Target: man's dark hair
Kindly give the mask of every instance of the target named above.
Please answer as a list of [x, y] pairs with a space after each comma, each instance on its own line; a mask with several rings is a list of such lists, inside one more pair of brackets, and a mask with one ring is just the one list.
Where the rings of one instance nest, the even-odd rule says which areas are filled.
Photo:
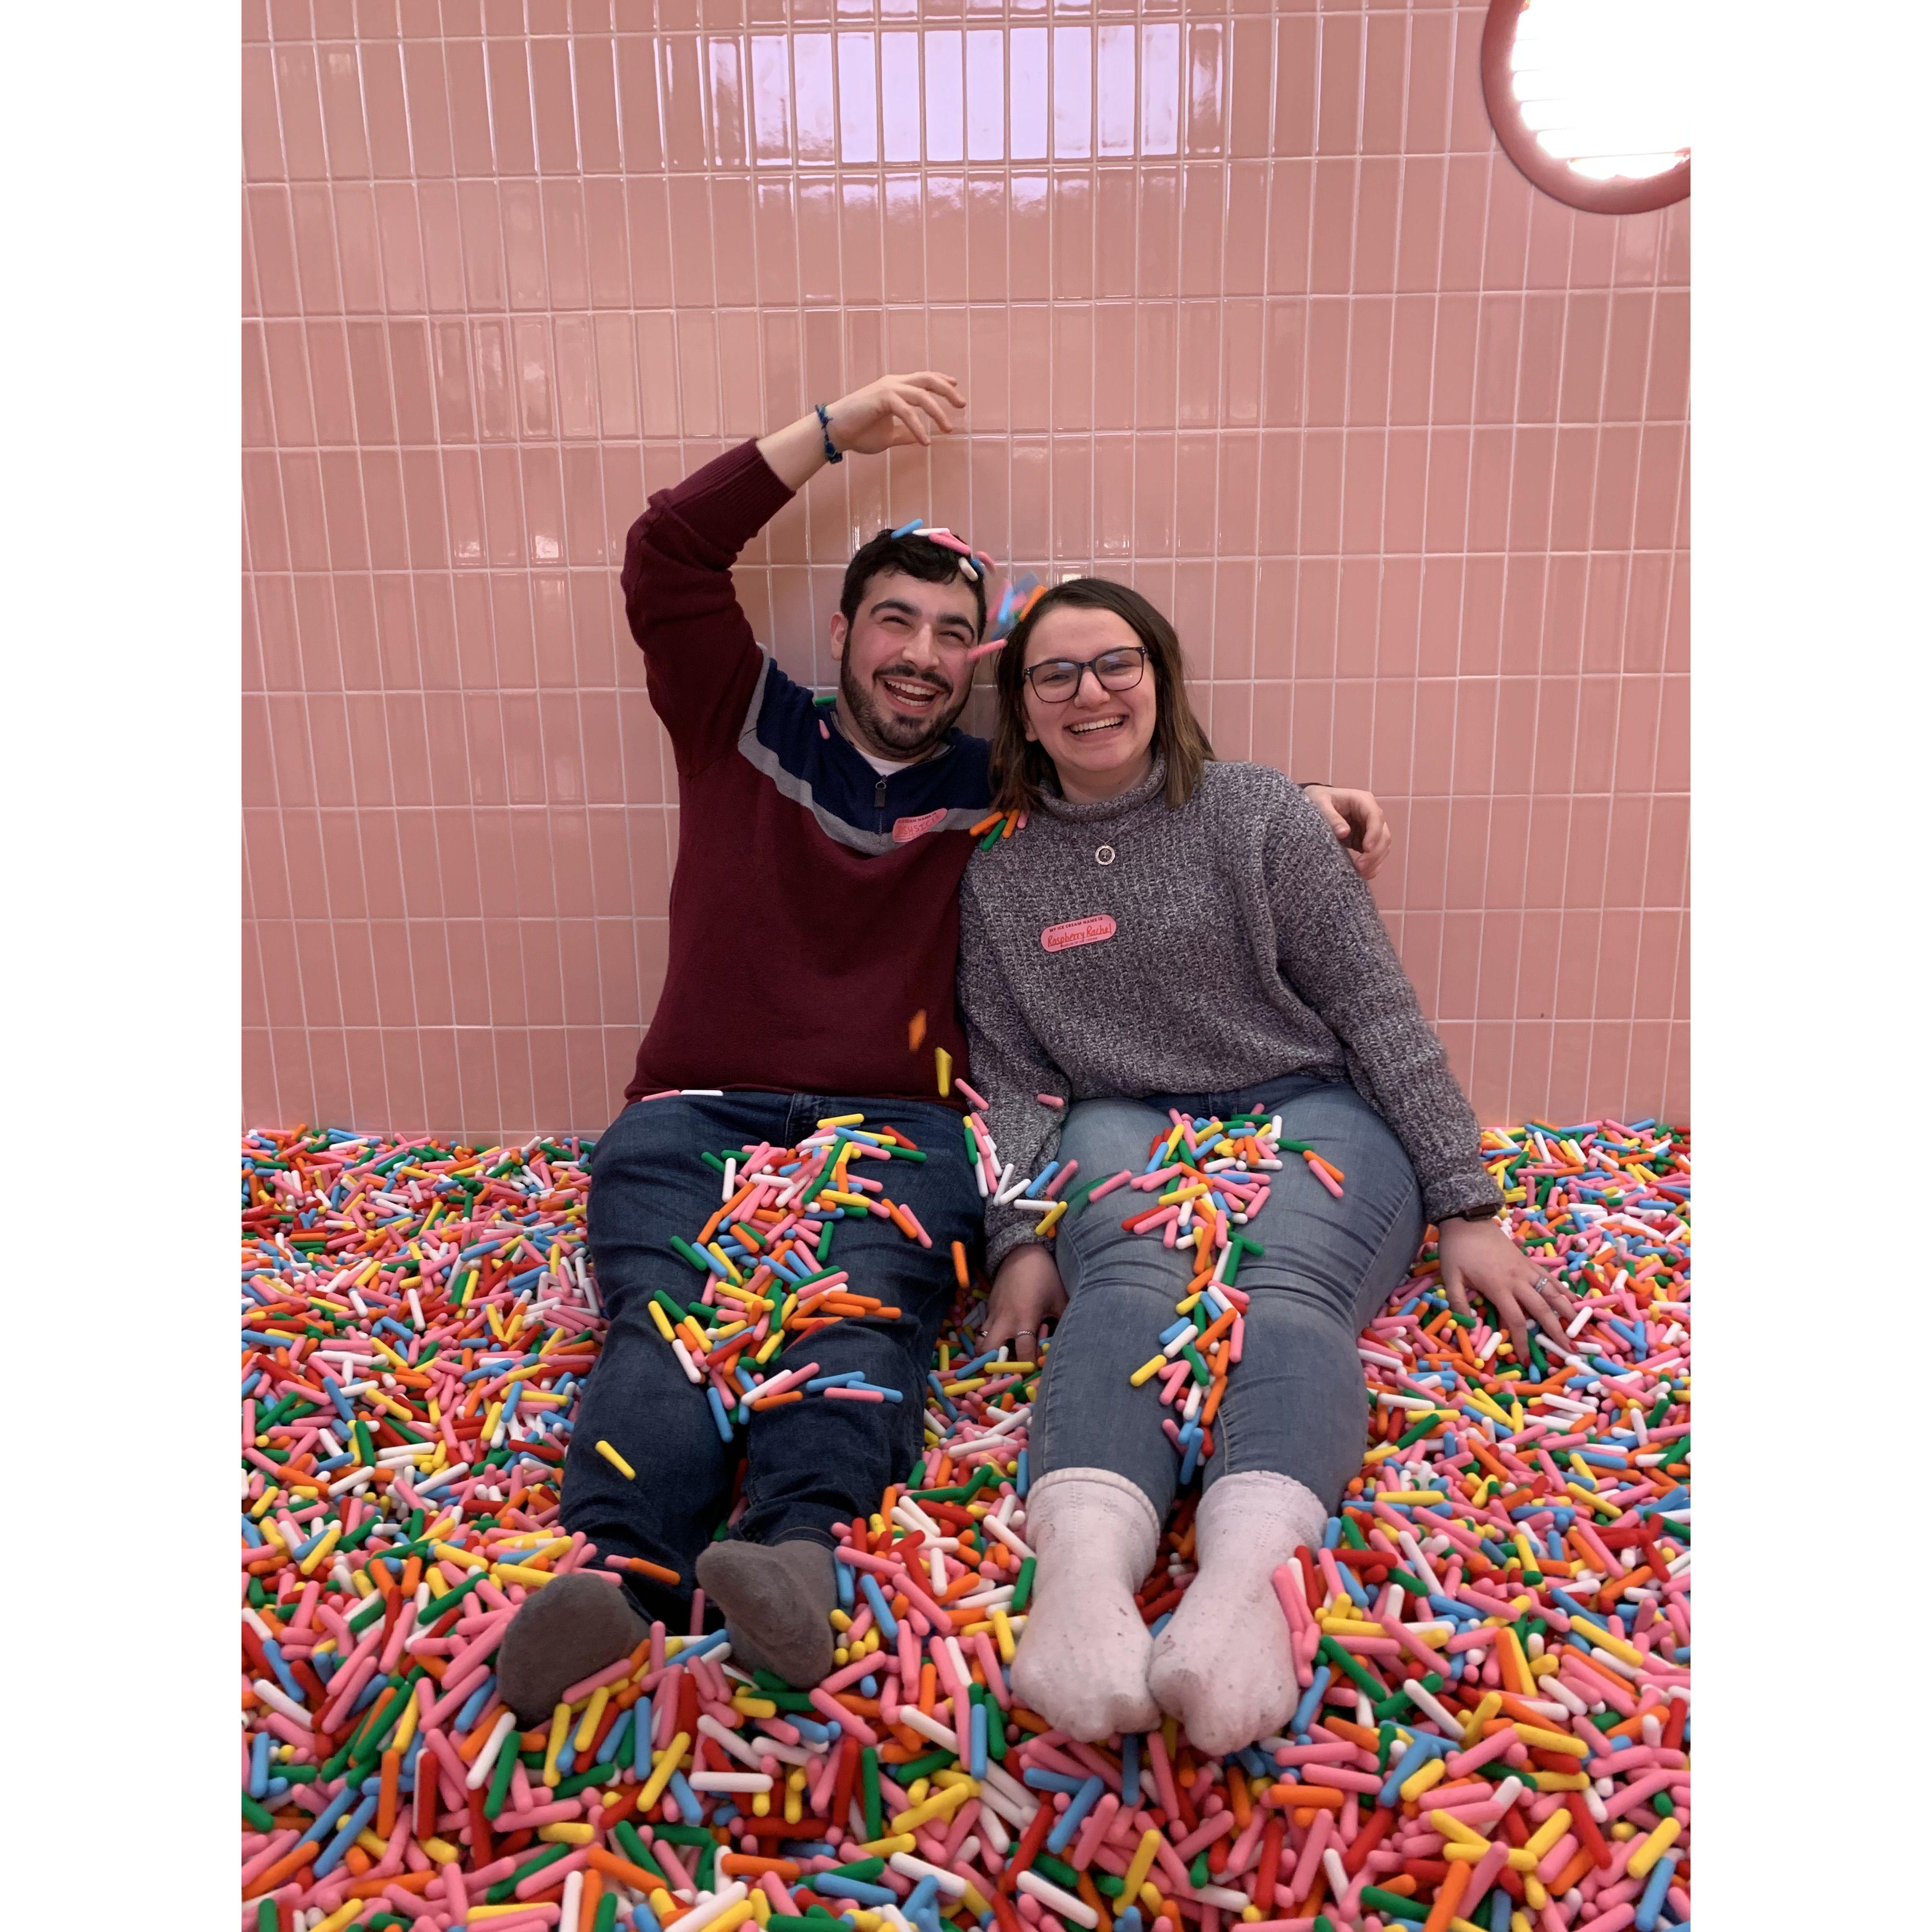
[[975, 561], [974, 576], [960, 569], [964, 560], [959, 554], [932, 540], [911, 535], [896, 538], [887, 528], [881, 530], [856, 552], [847, 566], [838, 606], [849, 626], [853, 622], [871, 578], [882, 573], [896, 572], [922, 581], [943, 584], [956, 580], [965, 583], [974, 595], [976, 611], [976, 636], [984, 636], [986, 624], [986, 598], [983, 566]]

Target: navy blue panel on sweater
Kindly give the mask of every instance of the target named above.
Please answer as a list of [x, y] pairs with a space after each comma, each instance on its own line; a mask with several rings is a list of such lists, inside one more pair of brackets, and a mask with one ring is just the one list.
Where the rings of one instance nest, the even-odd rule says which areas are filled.
[[842, 735], [830, 705], [821, 705], [767, 656], [749, 708], [750, 730], [740, 736], [740, 749], [787, 795], [810, 809], [827, 835], [858, 850], [886, 850], [934, 830], [957, 830], [986, 814], [989, 796], [988, 742], [956, 728], [948, 733], [945, 748], [935, 755], [888, 775], [879, 775]]

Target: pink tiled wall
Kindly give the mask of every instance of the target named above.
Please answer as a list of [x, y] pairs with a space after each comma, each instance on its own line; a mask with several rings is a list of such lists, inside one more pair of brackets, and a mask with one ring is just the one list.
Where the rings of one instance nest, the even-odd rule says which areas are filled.
[[746, 556], [741, 596], [788, 670], [828, 684], [824, 629], [848, 550], [882, 522], [928, 512], [1019, 567], [1124, 575], [1176, 615], [1217, 750], [1376, 789], [1399, 839], [1377, 893], [1419, 992], [1486, 1118], [1686, 1115], [1688, 209], [1616, 219], [1576, 214], [1530, 189], [1496, 148], [1475, 79], [1480, 5], [1105, 0], [246, 0], [244, 8], [245, 1114], [254, 1123], [332, 1122], [495, 1136], [602, 1126], [613, 1111], [662, 978], [676, 788], [616, 592], [622, 536], [650, 488], [889, 367], [940, 366], [964, 379], [971, 434], [923, 456], [826, 472]]

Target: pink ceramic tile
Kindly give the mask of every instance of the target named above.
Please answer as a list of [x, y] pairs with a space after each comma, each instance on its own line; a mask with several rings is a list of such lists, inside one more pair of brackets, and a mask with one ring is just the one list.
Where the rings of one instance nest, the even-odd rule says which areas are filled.
[[[290, 179], [326, 179], [330, 171], [330, 158], [326, 146], [315, 47], [297, 44], [278, 46], [272, 54], [274, 103], [281, 124], [281, 147]], [[267, 77], [259, 71], [244, 76], [260, 88]]]
[[[1375, 692], [1368, 680], [1342, 677], [1336, 681], [1328, 766], [1331, 772], [1351, 774], [1352, 780], [1366, 772], [1370, 764]], [[1346, 670], [1347, 659], [1346, 649], [1338, 640], [1337, 664]]]
[[[1466, 1044], [1468, 1034], [1456, 1024], [1472, 1020], [1475, 1014], [1483, 925], [1480, 913], [1450, 909], [1442, 916], [1441, 956], [1432, 999], [1424, 997], [1454, 1063], [1458, 1032]], [[1466, 1058], [1458, 1075], [1467, 1080]]]
[[1356, 430], [1344, 433], [1340, 548], [1356, 556], [1379, 553], [1388, 536], [1384, 514], [1388, 437], [1383, 430]]
[[1405, 66], [1408, 58], [1408, 22], [1399, 13], [1370, 14], [1366, 20], [1362, 89], [1363, 107], [1360, 142], [1364, 153], [1380, 155], [1400, 155], [1404, 147]]
[[1354, 160], [1326, 157], [1315, 161], [1312, 168], [1312, 242], [1308, 285], [1313, 293], [1343, 295], [1352, 288], [1354, 235], [1359, 169]]
[[1349, 154], [1358, 152], [1361, 115], [1360, 84], [1365, 22], [1358, 13], [1331, 14], [1321, 21], [1318, 44], [1319, 76], [1316, 146], [1318, 152]]
[[1405, 292], [1432, 292], [1437, 287], [1444, 210], [1444, 185], [1447, 178], [1447, 163], [1442, 158], [1412, 156], [1402, 164], [1403, 188], [1396, 239], [1396, 287]]
[[1521, 946], [1523, 916], [1520, 912], [1494, 910], [1485, 914], [1482, 925], [1480, 950], [1478, 962], [1475, 1012], [1479, 1021], [1489, 1023], [1478, 1028], [1478, 1080], [1483, 1078], [1483, 1052], [1486, 1044], [1498, 1063], [1488, 1069], [1488, 1076], [1499, 1089], [1506, 1082], [1510, 1028], [1508, 1024], [1516, 1017], [1519, 994], [1518, 960]]
[[1470, 551], [1496, 552], [1508, 548], [1514, 432], [1507, 427], [1484, 425], [1474, 429], [1471, 436], [1466, 540]]
[[1476, 297], [1451, 294], [1438, 301], [1431, 361], [1430, 421], [1439, 424], [1462, 424], [1472, 421], [1480, 310]]
[[1514, 1011], [1525, 1020], [1549, 1019], [1556, 1012], [1559, 961], [1562, 957], [1562, 914], [1553, 909], [1527, 910], [1522, 914], [1517, 951]]
[[1240, 226], [1225, 238], [1224, 271], [1229, 292], [1246, 292], [1258, 288], [1272, 294], [1303, 293], [1310, 287], [1310, 243], [1313, 164], [1301, 161], [1237, 170], [1235, 188], [1228, 197], [1228, 223]]
[[1660, 713], [1658, 716], [1658, 764], [1656, 767], [1656, 785], [1659, 792], [1684, 792], [1690, 788], [1690, 680], [1683, 676], [1666, 676], [1660, 698]]
[[[308, 396], [313, 404], [313, 434], [308, 437], [284, 430], [280, 438], [284, 448], [311, 440], [324, 445], [352, 445], [356, 440], [356, 421], [346, 334], [340, 320], [310, 322], [306, 329], [308, 370]], [[277, 329], [284, 340], [287, 362], [283, 389], [292, 411], [299, 412], [303, 400], [294, 386], [299, 377], [294, 325], [290, 325], [286, 332]]]
[[484, 52], [492, 142], [497, 172], [504, 175], [528, 175], [536, 169], [530, 65], [531, 47], [518, 40], [506, 38], [487, 41]]
[[[1488, 154], [1479, 156], [1451, 155], [1446, 164], [1437, 285], [1444, 290], [1474, 290], [1484, 286], [1483, 251], [1487, 225], [1488, 198], [1492, 173]], [[1506, 169], [1509, 164], [1498, 158], [1497, 166]]]
[[1532, 677], [1504, 677], [1498, 684], [1495, 766], [1492, 780], [1498, 792], [1510, 797], [1528, 796], [1532, 780], [1540, 681]]
[[250, 188], [245, 195], [244, 266], [249, 272], [248, 285], [255, 293], [255, 312], [267, 315], [294, 315], [300, 311], [301, 304], [295, 264], [289, 197], [286, 188], [273, 185]]
[[1517, 418], [1517, 391], [1523, 375], [1523, 304], [1521, 298], [1507, 295], [1484, 296], [1480, 304], [1478, 316], [1474, 420], [1483, 423], [1513, 423]]
[[[244, 442], [258, 447], [307, 446], [319, 440], [305, 355], [303, 326], [292, 320], [272, 320], [253, 327], [244, 334], [244, 342], [254, 344], [250, 356], [259, 374], [255, 379], [263, 393], [244, 418]], [[352, 436], [352, 420], [346, 425]]]
[[1689, 800], [1681, 795], [1660, 794], [1653, 800], [1642, 901], [1646, 906], [1662, 908], [1678, 906], [1688, 903], [1689, 825]]
[[1539, 194], [1532, 198], [1526, 285], [1533, 289], [1562, 289], [1571, 286], [1576, 212], [1550, 196]]
[[1650, 797], [1629, 793], [1610, 800], [1610, 829], [1604, 863], [1604, 904], [1606, 906], [1640, 906], [1644, 902], [1644, 857], [1650, 830]]
[[1240, 560], [1238, 566], [1248, 578], [1252, 596], [1253, 572], [1246, 560], [1256, 551], [1260, 444], [1257, 436], [1231, 433], [1220, 441], [1216, 548], [1222, 556]]
[[1386, 356], [1389, 376], [1385, 420], [1394, 424], [1420, 425], [1429, 422], [1436, 319], [1436, 304], [1431, 297], [1406, 295], [1398, 297], [1386, 308]]
[[1538, 191], [1498, 152], [1492, 152], [1484, 244], [1483, 286], [1487, 288], [1521, 288], [1526, 282], [1531, 206]]
[[1651, 424], [1642, 429], [1639, 440], [1632, 539], [1638, 550], [1656, 551], [1670, 548], [1677, 540], [1681, 520], [1687, 436], [1681, 425]]
[[1599, 412], [1604, 422], [1641, 421], [1646, 414], [1646, 388], [1658, 297], [1647, 290], [1619, 290], [1600, 298], [1608, 304], [1600, 395], [1579, 396], [1576, 420], [1594, 420]]
[[[547, 274], [548, 302], [539, 296], [535, 305], [570, 311], [588, 306], [590, 297], [584, 184], [576, 178], [540, 183], [536, 205]], [[745, 223], [741, 218], [729, 228], [730, 238], [743, 248]], [[720, 228], [725, 226], [726, 211], [719, 211]]]
[[1587, 1109], [1592, 1028], [1586, 1020], [1559, 1022], [1552, 1030], [1552, 1047], [1546, 1109], [1552, 1115], [1561, 1115], [1566, 1122], [1580, 1118]]
[[285, 178], [286, 172], [278, 118], [273, 54], [265, 46], [251, 46], [244, 47], [242, 56], [242, 152], [244, 178], [256, 181]]
[[409, 39], [400, 47], [403, 125], [399, 129], [389, 118], [396, 112], [392, 103], [383, 102], [379, 110], [386, 124], [382, 133], [373, 136], [376, 154], [384, 155], [400, 133], [406, 132], [410, 166], [418, 176], [449, 177], [455, 170], [451, 91], [442, 47], [432, 40]]
[[1504, 673], [1534, 674], [1542, 668], [1547, 582], [1546, 560], [1540, 554], [1511, 557], [1506, 569], [1499, 664]]
[[1673, 204], [1664, 212], [1664, 254], [1659, 271], [1661, 280], [1668, 286], [1681, 286], [1688, 283], [1690, 271], [1690, 204], [1688, 199]]
[[1221, 164], [1196, 162], [1182, 170], [1180, 201], [1180, 255], [1178, 287], [1184, 296], [1218, 296], [1227, 286], [1223, 262], [1227, 200], [1227, 171]]
[[1600, 329], [1600, 320], [1593, 323], [1587, 304], [1580, 322], [1575, 323], [1564, 296], [1534, 291], [1523, 296], [1521, 309], [1520, 364], [1516, 388], [1515, 421], [1524, 424], [1552, 422], [1558, 412], [1559, 386], [1568, 386], [1574, 376], [1585, 394], [1594, 393], [1593, 362], [1600, 352], [1593, 328]]
[[1658, 275], [1662, 239], [1662, 212], [1624, 218], [1616, 224], [1613, 240], [1614, 256], [1612, 277], [1619, 286], [1638, 286], [1653, 283]]
[[1401, 165], [1394, 159], [1370, 158], [1362, 161], [1357, 185], [1352, 288], [1358, 292], [1384, 292], [1397, 286], [1397, 267], [1400, 238]]
[[1629, 1060], [1620, 1088], [1633, 1096], [1629, 1112], [1634, 1116], [1641, 1106], [1645, 1114], [1673, 1120], [1666, 1097], [1673, 1028], [1656, 1019], [1641, 1016], [1630, 1031]]
[[1221, 421], [1220, 400], [1226, 321], [1220, 304], [1195, 301], [1180, 303], [1178, 310], [1178, 420], [1184, 427], [1212, 427]]
[[1220, 236], [1222, 290], [1228, 297], [1259, 296], [1267, 287], [1268, 171], [1263, 162], [1236, 162], [1227, 172], [1225, 212]]
[[1511, 551], [1530, 553], [1539, 562], [1548, 549], [1556, 440], [1553, 428], [1529, 424], [1517, 429], [1514, 440], [1511, 471], [1508, 544]]
[[[1600, 430], [1590, 542], [1592, 548], [1604, 551], [1630, 548], [1638, 482], [1637, 466], [1643, 432], [1634, 425], [1606, 424]], [[1659, 540], [1668, 542], [1668, 523]]]
[[1379, 425], [1390, 420], [1390, 402], [1394, 306], [1390, 301], [1358, 296], [1349, 305], [1348, 374], [1346, 420], [1352, 424]]

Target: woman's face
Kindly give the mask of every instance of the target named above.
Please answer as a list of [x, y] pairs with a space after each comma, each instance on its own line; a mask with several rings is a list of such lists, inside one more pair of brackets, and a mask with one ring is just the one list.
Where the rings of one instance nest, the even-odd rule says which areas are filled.
[[1028, 642], [1027, 670], [1054, 662], [1087, 663], [1123, 652], [1130, 656], [1110, 662], [1128, 664], [1138, 652], [1138, 680], [1126, 690], [1106, 690], [1093, 669], [1083, 670], [1072, 696], [1058, 704], [1041, 698], [1030, 676], [1022, 694], [1027, 737], [1040, 743], [1054, 764], [1063, 794], [1072, 802], [1096, 802], [1130, 790], [1150, 769], [1158, 708], [1155, 675], [1138, 635], [1122, 616], [1108, 610], [1059, 606], [1050, 610], [1034, 626]]

